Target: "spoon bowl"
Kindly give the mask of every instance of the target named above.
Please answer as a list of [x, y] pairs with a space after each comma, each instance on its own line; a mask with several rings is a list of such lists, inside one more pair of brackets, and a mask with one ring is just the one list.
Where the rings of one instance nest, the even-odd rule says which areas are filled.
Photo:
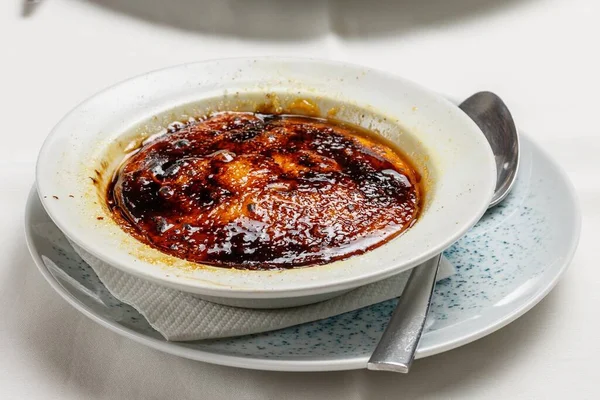
[[506, 197], [512, 188], [518, 172], [520, 144], [517, 129], [509, 109], [500, 97], [491, 92], [484, 91], [476, 93], [465, 100], [459, 106], [480, 128], [488, 141], [493, 151], [496, 163], [497, 178], [496, 187], [489, 208], [496, 206]]

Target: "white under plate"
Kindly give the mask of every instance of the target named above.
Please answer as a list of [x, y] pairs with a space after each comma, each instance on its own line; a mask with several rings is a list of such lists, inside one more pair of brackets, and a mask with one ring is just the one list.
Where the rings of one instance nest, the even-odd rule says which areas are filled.
[[[522, 165], [514, 190], [505, 202], [488, 212], [476, 226], [445, 253], [458, 270], [455, 275], [437, 283], [433, 303], [425, 333], [418, 349], [417, 359], [452, 349], [478, 339], [506, 325], [529, 310], [551, 290], [571, 261], [578, 242], [581, 216], [572, 186], [560, 168], [536, 145], [522, 135]], [[149, 326], [145, 319], [131, 307], [113, 298], [100, 282], [91, 268], [80, 259], [44, 211], [36, 194], [33, 190], [27, 205], [26, 229], [29, 248], [41, 272], [55, 290], [76, 308], [98, 323], [120, 334], [159, 350], [192, 359], [218, 364], [256, 369], [287, 371], [311, 371], [344, 370], [365, 368], [368, 359], [384, 329], [396, 303], [392, 300], [324, 320], [267, 333], [220, 340], [189, 342], [168, 342]]]

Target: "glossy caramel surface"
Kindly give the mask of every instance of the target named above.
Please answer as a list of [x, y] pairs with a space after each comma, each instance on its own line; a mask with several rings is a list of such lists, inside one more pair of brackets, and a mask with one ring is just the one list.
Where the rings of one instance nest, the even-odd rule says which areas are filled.
[[107, 200], [115, 218], [122, 227], [142, 241], [170, 255], [203, 264], [244, 269], [278, 269], [325, 263], [362, 253], [384, 243], [412, 225], [418, 215], [421, 195], [418, 175], [400, 155], [384, 143], [354, 127], [316, 118], [245, 113], [220, 113], [200, 121], [178, 126], [145, 144], [127, 157], [108, 189]]

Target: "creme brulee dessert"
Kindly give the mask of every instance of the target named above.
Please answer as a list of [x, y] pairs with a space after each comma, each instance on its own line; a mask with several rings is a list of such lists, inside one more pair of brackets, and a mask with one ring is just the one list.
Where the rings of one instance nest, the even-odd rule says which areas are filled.
[[401, 154], [376, 136], [354, 126], [324, 119], [292, 115], [275, 115], [255, 113], [223, 112], [186, 124], [178, 125], [167, 133], [151, 140], [127, 156], [108, 189], [107, 200], [113, 215], [120, 226], [143, 242], [167, 254], [201, 264], [223, 267], [257, 270], [282, 269], [327, 263], [365, 252], [387, 242], [411, 226], [418, 216], [423, 197], [419, 174]]

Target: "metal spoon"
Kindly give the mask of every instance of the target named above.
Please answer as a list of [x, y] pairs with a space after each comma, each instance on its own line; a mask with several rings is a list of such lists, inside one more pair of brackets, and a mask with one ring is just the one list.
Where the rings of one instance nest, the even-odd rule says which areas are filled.
[[[367, 365], [367, 369], [407, 373], [414, 359], [415, 353], [423, 331], [432, 296], [441, 257], [441, 254], [414, 268], [394, 313]], [[515, 181], [519, 164], [519, 140], [517, 130], [511, 115], [504, 102], [496, 95], [490, 92], [479, 92], [466, 99], [459, 107], [478, 125], [489, 142], [495, 156], [497, 172], [497, 183], [489, 208], [498, 204], [508, 195]]]

